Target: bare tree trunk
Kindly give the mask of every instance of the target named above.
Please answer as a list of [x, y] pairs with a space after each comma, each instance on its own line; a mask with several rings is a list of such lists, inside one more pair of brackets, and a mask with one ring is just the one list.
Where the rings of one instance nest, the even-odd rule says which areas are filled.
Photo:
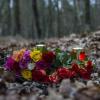
[[4, 23], [3, 30], [3, 35], [9, 35], [11, 31], [11, 26], [10, 28], [11, 24], [11, 13], [10, 4], [10, 0], [7, 0], [7, 2], [5, 2], [5, 6], [6, 6], [5, 10], [6, 14], [6, 18], [4, 14], [3, 18], [4, 16], [4, 22], [3, 25]]
[[90, 30], [91, 26], [91, 22], [90, 11], [90, 0], [84, 0], [85, 6], [85, 23], [89, 30]]
[[100, 17], [100, 0], [95, 0], [95, 10], [94, 19], [94, 23], [92, 24], [95, 24], [95, 29], [100, 29], [100, 19], [99, 21]]
[[21, 28], [20, 21], [20, 13], [19, 9], [20, 11], [19, 6], [19, 0], [13, 0], [13, 5], [11, 9], [11, 35], [21, 34], [21, 29], [20, 26]]
[[53, 33], [53, 7], [52, 0], [47, 1], [49, 2], [48, 11], [48, 26], [47, 31], [48, 29], [47, 36], [47, 37], [51, 37], [51, 36]]
[[39, 16], [37, 6], [37, 0], [32, 0], [33, 13], [34, 13], [35, 22], [37, 30], [38, 38], [40, 38], [41, 40], [42, 33], [39, 20]]
[[4, 8], [5, 2], [4, 0], [0, 0], [0, 35], [3, 35], [3, 24], [5, 24], [1, 22], [3, 22], [3, 18], [2, 15], [3, 17], [2, 10], [3, 8], [4, 10], [3, 6]]
[[59, 4], [59, 0], [57, 0], [57, 29], [58, 37], [61, 37], [62, 36], [61, 29], [61, 24], [60, 11]]
[[[62, 24], [61, 21], [61, 10], [60, 12], [61, 8], [59, 8], [59, 1], [61, 3], [61, 1], [59, 0], [55, 0], [55, 4], [56, 14], [56, 20], [57, 28], [57, 32], [56, 37], [61, 37], [62, 36], [61, 27], [62, 29], [61, 24]], [[60, 4], [60, 5], [61, 5], [62, 4]]]
[[80, 0], [74, 0], [74, 9], [75, 7], [74, 12], [74, 30], [76, 33], [80, 33], [81, 27], [81, 23], [80, 10], [79, 11], [80, 7]]
[[76, 0], [73, 0], [74, 4], [74, 32], [77, 33], [78, 31], [78, 23], [77, 10], [77, 5]]
[[30, 38], [34, 38], [34, 34], [32, 34], [36, 32], [33, 32], [34, 30], [34, 24], [33, 20], [34, 22], [33, 14], [32, 1], [33, 0], [19, 0], [19, 13], [20, 21], [21, 35], [27, 38], [32, 37]]
[[15, 32], [16, 34], [20, 34], [21, 30], [20, 21], [20, 17], [19, 4], [19, 0], [14, 0], [14, 11], [15, 23]]

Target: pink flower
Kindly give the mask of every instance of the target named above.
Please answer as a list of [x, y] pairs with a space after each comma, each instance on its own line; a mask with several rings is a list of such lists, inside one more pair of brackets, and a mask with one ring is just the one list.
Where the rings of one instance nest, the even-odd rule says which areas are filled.
[[19, 63], [17, 62], [13, 59], [11, 58], [13, 57], [9, 57], [6, 62], [5, 65], [6, 70], [12, 71], [16, 73], [19, 73], [20, 71]]

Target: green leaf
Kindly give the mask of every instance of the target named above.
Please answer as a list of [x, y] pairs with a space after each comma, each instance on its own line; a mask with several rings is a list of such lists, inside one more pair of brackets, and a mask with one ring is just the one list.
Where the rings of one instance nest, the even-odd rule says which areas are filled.
[[60, 48], [56, 48], [55, 51], [56, 54], [61, 53], [61, 49]]
[[63, 65], [59, 59], [57, 57], [54, 62], [53, 66], [56, 68]]
[[70, 56], [69, 59], [63, 64], [65, 65], [67, 65], [65, 66], [71, 65], [72, 59]]

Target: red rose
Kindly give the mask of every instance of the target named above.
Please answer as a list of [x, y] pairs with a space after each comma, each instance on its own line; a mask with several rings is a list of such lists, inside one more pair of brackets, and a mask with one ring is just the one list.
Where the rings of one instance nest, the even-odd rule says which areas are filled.
[[79, 55], [79, 60], [81, 61], [85, 60], [86, 56], [85, 52], [81, 52]]
[[33, 71], [32, 69], [32, 79], [35, 81], [41, 81], [39, 82], [43, 81], [46, 75], [46, 74], [45, 70], [38, 70], [34, 69]]
[[70, 71], [70, 78], [72, 78], [76, 76], [76, 72], [74, 71]]
[[68, 69], [64, 67], [63, 68], [59, 68], [57, 71], [58, 75], [60, 79], [69, 78], [71, 78], [77, 75], [76, 74], [75, 72]]
[[50, 83], [58, 83], [59, 82], [58, 77], [56, 72], [51, 75], [49, 75]]
[[74, 63], [73, 62], [71, 70], [76, 72], [77, 74], [79, 72], [79, 68], [78, 64]]
[[55, 57], [55, 54], [51, 51], [47, 51], [49, 52], [44, 52], [42, 55], [43, 60], [44, 60], [49, 63], [51, 63]]
[[86, 66], [86, 70], [90, 73], [92, 72], [93, 68], [92, 61], [88, 61]]
[[84, 79], [86, 80], [90, 79], [90, 75], [86, 69], [82, 69], [82, 67], [79, 72], [80, 76]]
[[46, 75], [43, 80], [43, 83], [49, 84], [50, 82], [49, 76], [47, 75]]
[[17, 62], [15, 62], [12, 69], [16, 74], [20, 74], [20, 70], [21, 70], [19, 66], [19, 63]]

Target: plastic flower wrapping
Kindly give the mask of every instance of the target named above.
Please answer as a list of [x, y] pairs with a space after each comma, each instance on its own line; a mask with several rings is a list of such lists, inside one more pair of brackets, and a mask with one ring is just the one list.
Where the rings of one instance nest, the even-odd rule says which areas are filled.
[[15, 73], [15, 74], [17, 78], [21, 78], [28, 81], [34, 81], [42, 83], [50, 84], [54, 83], [58, 83], [62, 81], [63, 79], [70, 78], [75, 78], [80, 79], [78, 78], [85, 80], [89, 80], [91, 77], [91, 73], [94, 71], [95, 65], [91, 59], [90, 60], [90, 56], [85, 49], [83, 49], [73, 48], [73, 49], [69, 51], [65, 50], [64, 51], [58, 48], [54, 49], [56, 50], [51, 50], [45, 47], [39, 46], [41, 47], [34, 47], [34, 48], [29, 50], [27, 49], [23, 49], [16, 51], [15, 51], [7, 58], [4, 68], [5, 66], [5, 70]]

